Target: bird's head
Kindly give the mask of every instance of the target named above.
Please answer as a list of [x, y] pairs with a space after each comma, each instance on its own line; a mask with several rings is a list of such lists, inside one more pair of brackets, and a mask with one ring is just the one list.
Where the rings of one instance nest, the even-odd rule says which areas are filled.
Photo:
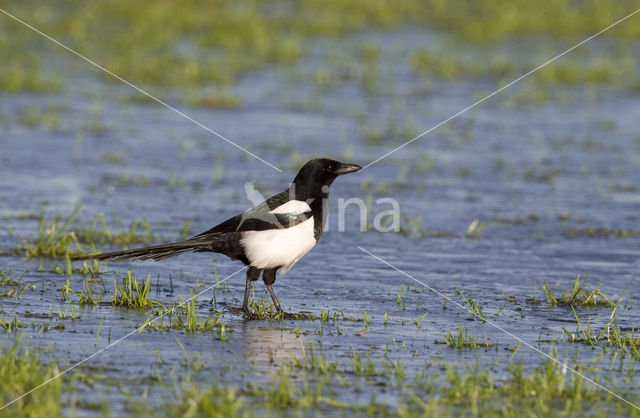
[[335, 160], [324, 158], [317, 158], [309, 161], [300, 169], [293, 182], [297, 196], [300, 192], [304, 195], [314, 195], [322, 190], [323, 186], [329, 187], [336, 178], [341, 175], [359, 171], [362, 167], [356, 164], [344, 163]]

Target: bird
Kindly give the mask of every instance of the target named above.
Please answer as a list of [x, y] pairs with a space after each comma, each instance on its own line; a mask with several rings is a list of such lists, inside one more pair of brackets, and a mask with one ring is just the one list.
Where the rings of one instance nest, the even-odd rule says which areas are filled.
[[[248, 306], [251, 283], [258, 280], [261, 274], [264, 283], [272, 299], [277, 312], [284, 312], [272, 288], [276, 278], [276, 273], [283, 274], [292, 268], [296, 262], [314, 247], [323, 233], [328, 214], [329, 187], [338, 176], [359, 171], [362, 167], [356, 164], [346, 163], [327, 158], [314, 158], [303, 165], [288, 188], [240, 214], [230, 218], [203, 232], [188, 239], [170, 243], [139, 248], [74, 257], [71, 261], [78, 261], [95, 259], [101, 261], [152, 260], [157, 261], [187, 253], [211, 252], [223, 254], [234, 260], [239, 260], [247, 266], [246, 279], [242, 310], [247, 315], [251, 315]], [[255, 199], [257, 191], [245, 185], [245, 190], [252, 190], [250, 200]]]

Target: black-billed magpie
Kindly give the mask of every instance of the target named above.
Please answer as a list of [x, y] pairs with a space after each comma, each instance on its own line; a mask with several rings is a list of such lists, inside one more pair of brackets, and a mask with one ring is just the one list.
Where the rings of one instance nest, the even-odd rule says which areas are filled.
[[291, 269], [298, 260], [313, 248], [322, 234], [327, 216], [329, 187], [339, 175], [355, 172], [361, 169], [360, 165], [344, 163], [324, 158], [317, 158], [309, 161], [301, 168], [289, 188], [269, 198], [255, 207], [229, 219], [200, 234], [186, 240], [172, 243], [134, 249], [98, 254], [73, 258], [74, 261], [93, 259], [104, 261], [149, 260], [160, 260], [190, 252], [208, 252], [221, 253], [248, 266], [242, 310], [248, 314], [248, 302], [251, 282], [259, 279], [261, 272], [263, 280], [277, 310], [282, 311], [278, 300], [272, 288], [278, 269], [282, 274]]

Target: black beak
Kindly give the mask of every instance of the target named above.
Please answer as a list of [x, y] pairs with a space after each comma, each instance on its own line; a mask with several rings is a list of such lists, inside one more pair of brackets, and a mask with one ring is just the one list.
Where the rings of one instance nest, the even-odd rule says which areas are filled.
[[345, 163], [341, 163], [339, 167], [333, 171], [337, 175], [341, 175], [356, 172], [362, 169], [362, 167], [358, 165], [354, 164]]

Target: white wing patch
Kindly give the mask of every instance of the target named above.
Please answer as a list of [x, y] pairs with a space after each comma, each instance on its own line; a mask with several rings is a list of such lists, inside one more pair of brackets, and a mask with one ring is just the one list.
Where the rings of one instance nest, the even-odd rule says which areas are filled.
[[[312, 217], [293, 227], [284, 229], [273, 229], [261, 231], [249, 231], [243, 232], [240, 242], [252, 267], [263, 269], [280, 268], [279, 273], [285, 274], [303, 256], [315, 246], [316, 242], [314, 235], [314, 219]], [[291, 201], [275, 209], [272, 213], [292, 213], [295, 204], [300, 209], [303, 204], [307, 208], [300, 213], [310, 210], [309, 206], [303, 201]], [[288, 210], [281, 212], [280, 209], [290, 204]]]
[[279, 214], [288, 213], [294, 215], [298, 215], [312, 210], [306, 202], [298, 200], [290, 200], [284, 204], [273, 209], [269, 213], [275, 214]]

